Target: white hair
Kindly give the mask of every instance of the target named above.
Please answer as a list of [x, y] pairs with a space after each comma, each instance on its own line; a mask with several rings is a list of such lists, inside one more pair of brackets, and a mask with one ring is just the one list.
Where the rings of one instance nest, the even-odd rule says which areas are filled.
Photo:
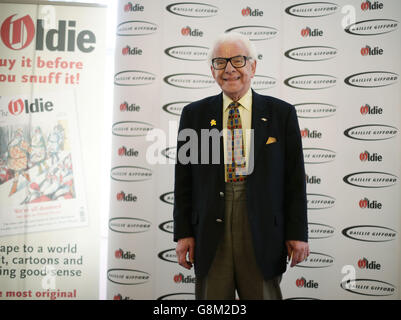
[[218, 36], [214, 42], [208, 54], [208, 62], [210, 66], [212, 64], [212, 60], [214, 57], [214, 53], [218, 47], [219, 46], [223, 43], [230, 42], [240, 42], [244, 45], [248, 52], [248, 56], [249, 56], [254, 60], [256, 61], [257, 57], [257, 53], [255, 45], [245, 36], [243, 34], [236, 32], [230, 32], [228, 33], [224, 33]]

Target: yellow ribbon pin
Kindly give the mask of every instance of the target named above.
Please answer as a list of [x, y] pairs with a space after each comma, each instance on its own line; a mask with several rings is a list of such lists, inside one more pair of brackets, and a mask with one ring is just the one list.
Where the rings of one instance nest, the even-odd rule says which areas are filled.
[[211, 127], [212, 126], [215, 126], [216, 124], [216, 120], [212, 119], [210, 122]]

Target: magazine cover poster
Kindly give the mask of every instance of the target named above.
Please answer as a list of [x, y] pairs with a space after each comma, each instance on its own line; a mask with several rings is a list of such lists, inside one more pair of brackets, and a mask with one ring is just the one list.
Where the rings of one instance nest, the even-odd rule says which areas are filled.
[[0, 97], [0, 112], [2, 116], [0, 122], [0, 195], [2, 202], [0, 217], [0, 235], [7, 235], [51, 230], [65, 228], [83, 226], [87, 224], [80, 149], [74, 94], [66, 90], [66, 94], [62, 97], [55, 94], [41, 94], [37, 96]]

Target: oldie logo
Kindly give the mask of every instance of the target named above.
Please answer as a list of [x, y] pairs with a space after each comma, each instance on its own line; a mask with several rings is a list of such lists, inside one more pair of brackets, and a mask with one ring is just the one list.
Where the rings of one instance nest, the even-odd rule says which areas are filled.
[[361, 225], [357, 226], [353, 226], [346, 228], [342, 230], [342, 234], [346, 237], [354, 240], [366, 242], [386, 242], [395, 240], [397, 233], [395, 230], [386, 227], [371, 225]]
[[117, 250], [115, 250], [114, 256], [116, 259], [129, 260], [135, 260], [136, 258], [136, 254], [129, 251], [124, 251], [124, 250], [120, 248]]
[[109, 269], [107, 272], [107, 276], [108, 280], [112, 282], [117, 284], [128, 285], [136, 285], [145, 283], [149, 281], [150, 279], [150, 274], [146, 272], [137, 270], [129, 269]]
[[198, 37], [203, 37], [204, 33], [204, 32], [196, 28], [196, 29], [191, 28], [190, 26], [186, 26], [181, 29], [181, 33], [183, 36]]
[[370, 10], [379, 10], [383, 9], [384, 6], [383, 3], [382, 3], [378, 1], [374, 1], [373, 3], [369, 0], [367, 0], [361, 3], [361, 10], [365, 11]]
[[240, 33], [249, 38], [249, 40], [254, 41], [269, 40], [277, 36], [278, 32], [277, 28], [266, 26], [237, 26], [239, 27], [234, 27], [226, 30], [225, 32], [230, 32], [232, 31]]
[[319, 194], [315, 194], [309, 193], [311, 194], [307, 194], [307, 206], [308, 210], [325, 209], [333, 207], [335, 204], [336, 199], [332, 197], [327, 195]]
[[162, 223], [158, 226], [160, 230], [161, 230], [168, 233], [173, 234], [174, 226], [173, 220], [169, 220], [171, 221], [167, 221]]
[[318, 289], [319, 285], [315, 280], [308, 280], [303, 277], [300, 278], [298, 278], [295, 283], [298, 288], [299, 288]]
[[143, 50], [137, 47], [134, 47], [132, 48], [128, 45], [122, 48], [122, 55], [141, 55], [143, 54]]
[[158, 26], [155, 24], [151, 22], [143, 21], [128, 21], [120, 23], [117, 27], [117, 35], [120, 36], [138, 36], [149, 35], [154, 33], [158, 31]]
[[374, 88], [392, 85], [396, 83], [399, 79], [399, 75], [395, 73], [391, 72], [383, 71], [371, 71], [367, 72], [364, 72], [351, 75], [344, 79], [344, 82], [348, 85], [355, 87], [362, 88]]
[[123, 8], [125, 12], [143, 12], [144, 10], [144, 6], [137, 3], [135, 5], [130, 2], [126, 3]]
[[164, 202], [165, 203], [172, 205], [174, 205], [174, 191], [169, 192], [165, 193], [160, 196], [160, 200]]
[[285, 11], [287, 14], [298, 17], [320, 17], [330, 15], [336, 13], [338, 9], [338, 5], [334, 3], [324, 2], [308, 2], [304, 3], [296, 4], [286, 8]]
[[135, 121], [121, 121], [123, 122], [118, 122], [112, 125], [112, 133], [117, 136], [134, 137], [147, 136], [148, 132], [154, 129], [153, 125], [145, 122]]
[[116, 181], [135, 182], [150, 180], [151, 179], [153, 174], [151, 170], [147, 168], [140, 167], [134, 166], [119, 166], [111, 169], [111, 178]]
[[371, 141], [386, 140], [395, 137], [399, 130], [395, 127], [387, 125], [373, 124], [369, 124], [367, 125], [362, 125], [356, 126], [349, 128], [344, 131], [344, 135], [352, 139], [367, 141]]
[[277, 82], [278, 81], [274, 78], [268, 76], [256, 75], [252, 78], [252, 88], [255, 90], [263, 90], [272, 88], [276, 86]]
[[303, 75], [294, 76], [289, 78], [284, 81], [285, 85], [296, 89], [309, 90], [316, 90], [329, 88], [335, 86], [337, 83], [337, 78], [333, 76], [329, 75], [321, 74], [307, 74]]
[[308, 238], [311, 239], [323, 239], [328, 238], [333, 236], [335, 231], [334, 227], [328, 225], [315, 223], [309, 223], [308, 226]]
[[179, 101], [175, 102], [172, 102], [167, 104], [162, 107], [163, 110], [168, 113], [176, 116], [180, 116], [183, 109], [187, 104], [191, 103], [191, 101]]
[[258, 9], [253, 9], [249, 7], [245, 7], [247, 8], [243, 8], [241, 11], [242, 16], [247, 17], [262, 17], [264, 13], [262, 10]]
[[117, 154], [121, 157], [125, 156], [130, 157], [138, 157], [139, 155], [139, 151], [133, 148], [127, 148], [126, 146], [122, 146], [117, 150]]
[[379, 162], [383, 161], [383, 156], [375, 152], [376, 153], [371, 153], [365, 150], [364, 152], [360, 153], [359, 157], [360, 161], [365, 162]]
[[318, 177], [313, 175], [314, 176], [310, 176], [307, 174], [305, 174], [305, 179], [307, 184], [321, 184], [321, 178]]
[[114, 78], [114, 83], [115, 85], [124, 86], [135, 86], [148, 85], [153, 83], [156, 79], [156, 75], [153, 74], [149, 72], [137, 70], [126, 70], [128, 71], [123, 71], [116, 74]]
[[373, 270], [380, 270], [381, 268], [381, 264], [376, 262], [377, 261], [370, 261], [366, 258], [365, 257], [358, 260], [357, 264], [360, 269]]
[[181, 60], [194, 61], [203, 61], [207, 59], [209, 48], [207, 47], [190, 45], [186, 46], [182, 45], [180, 46], [176, 46], [167, 48], [164, 52], [169, 56], [173, 58]]
[[24, 100], [20, 98], [16, 100], [11, 99], [8, 105], [8, 110], [12, 115], [17, 116], [24, 112], [27, 114], [47, 112], [49, 112], [53, 111], [54, 106], [53, 102], [49, 101], [45, 101], [44, 102], [42, 98], [37, 98], [33, 100], [33, 102], [30, 101], [26, 99], [24, 99]]
[[164, 81], [168, 84], [179, 88], [194, 89], [203, 89], [211, 87], [216, 83], [213, 77], [207, 75], [191, 73], [180, 73], [178, 74], [174, 74], [164, 77]]
[[122, 202], [135, 202], [139, 199], [138, 198], [137, 196], [132, 194], [133, 193], [128, 193], [128, 194], [123, 191], [121, 191], [117, 193], [116, 196], [117, 201]]
[[312, 30], [310, 27], [306, 26], [305, 28], [301, 29], [301, 33], [300, 31], [302, 37], [319, 37], [323, 36], [324, 31], [317, 28], [316, 28]]
[[296, 104], [293, 106], [297, 109], [296, 110], [298, 118], [307, 118], [311, 119], [316, 118], [324, 118], [332, 116], [336, 113], [337, 109], [337, 107], [333, 105], [324, 103], [315, 103], [312, 102], [308, 103], [302, 103]]
[[336, 154], [336, 152], [328, 149], [314, 148], [303, 148], [304, 158], [305, 163], [308, 164], [318, 164], [330, 162], [335, 160]]
[[335, 58], [339, 50], [333, 47], [323, 46], [305, 46], [303, 47], [299, 47], [287, 50], [284, 55], [288, 58], [299, 61], [320, 61], [327, 60]]
[[376, 200], [371, 200], [365, 197], [366, 198], [361, 199], [358, 204], [361, 209], [382, 209], [382, 203]]
[[324, 268], [332, 266], [334, 262], [334, 257], [331, 256], [326, 254], [314, 252], [310, 252], [310, 254], [307, 259], [296, 265], [296, 267], [309, 268]]
[[218, 14], [218, 7], [208, 4], [204, 3], [188, 2], [183, 2], [179, 3], [173, 3], [167, 6], [166, 9], [169, 12], [181, 16], [193, 18], [203, 18], [212, 17]]
[[378, 35], [388, 33], [397, 30], [399, 23], [398, 21], [390, 19], [374, 19], [368, 20], [361, 21], [351, 24], [345, 28], [345, 32], [354, 35], [360, 35], [364, 36], [371, 35]]
[[12, 21], [16, 14], [14, 14], [6, 19], [1, 26], [1, 38], [5, 46], [13, 50], [20, 50], [26, 48], [32, 41], [34, 37], [35, 33], [35, 28], [34, 23], [30, 16], [28, 15]]
[[14, 50], [20, 50], [29, 46], [35, 37], [36, 31], [35, 50], [41, 51], [45, 48], [50, 51], [54, 51], [65, 52], [63, 51], [73, 52], [76, 48], [84, 53], [92, 52], [95, 48], [96, 38], [95, 34], [89, 30], [83, 30], [78, 32], [75, 28], [77, 21], [73, 20], [59, 20], [57, 29], [44, 28], [45, 22], [41, 19], [36, 20], [36, 29], [32, 19], [29, 14], [17, 19], [17, 13], [6, 18], [1, 25], [0, 30], [0, 36], [3, 43], [7, 48]]
[[373, 106], [373, 107], [368, 104], [364, 104], [366, 105], [362, 105], [360, 109], [360, 113], [363, 115], [368, 115], [366, 114], [372, 115], [376, 115], [383, 114], [383, 108], [382, 108], [378, 106]]
[[123, 217], [117, 217], [115, 218], [111, 218], [109, 221], [109, 229], [115, 232], [122, 233], [141, 233], [149, 231], [151, 226], [151, 222], [141, 219], [137, 218]]
[[340, 283], [341, 288], [351, 293], [360, 295], [369, 296], [390, 296], [395, 293], [396, 287], [389, 283], [382, 281], [370, 279], [356, 279], [344, 281]]
[[310, 130], [309, 128], [305, 128], [300, 130], [301, 136], [302, 138], [317, 139], [321, 139], [322, 137], [322, 133], [316, 130]]
[[174, 248], [172, 249], [168, 249], [161, 252], [158, 255], [159, 258], [167, 262], [177, 263], [177, 258], [176, 253]]
[[132, 104], [127, 103], [129, 102], [124, 101], [124, 102], [120, 104], [119, 110], [122, 112], [139, 112], [141, 109], [142, 108], [138, 105], [134, 103]]
[[180, 273], [175, 275], [174, 275], [173, 279], [175, 283], [180, 284], [188, 284], [186, 283], [192, 284], [190, 283], [195, 284], [196, 278], [194, 276], [190, 275], [185, 276], [184, 274]]
[[383, 55], [384, 52], [385, 51], [377, 46], [372, 49], [370, 46], [366, 45], [366, 46], [361, 48], [360, 52], [362, 56], [370, 56]]

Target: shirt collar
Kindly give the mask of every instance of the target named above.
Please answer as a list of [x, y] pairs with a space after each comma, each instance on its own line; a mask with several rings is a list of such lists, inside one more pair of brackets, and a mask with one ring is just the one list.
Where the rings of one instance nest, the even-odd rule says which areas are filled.
[[[249, 88], [245, 95], [239, 99], [241, 100], [237, 101], [247, 110], [249, 111], [251, 110], [252, 102], [252, 90], [253, 89]], [[228, 97], [223, 91], [223, 110], [224, 112], [233, 101], [230, 97]]]

